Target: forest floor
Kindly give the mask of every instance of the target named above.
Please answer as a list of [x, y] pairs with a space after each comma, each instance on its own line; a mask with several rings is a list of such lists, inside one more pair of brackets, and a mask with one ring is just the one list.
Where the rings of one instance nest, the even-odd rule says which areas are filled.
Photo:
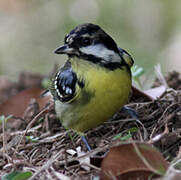
[[[121, 111], [116, 114], [112, 119], [97, 127], [86, 132], [86, 138], [92, 150], [91, 152], [88, 152], [85, 144], [81, 141], [81, 137], [70, 130], [66, 131], [57, 118], [54, 110], [53, 101], [49, 98], [41, 100], [40, 94], [43, 92], [42, 85], [42, 81], [45, 77], [40, 75], [23, 72], [20, 76], [18, 82], [12, 82], [3, 77], [0, 77], [0, 117], [1, 122], [0, 133], [0, 175], [2, 176], [13, 171], [23, 172], [24, 171], [32, 172], [32, 176], [30, 179], [98, 179], [101, 172], [101, 163], [109, 149], [116, 144], [132, 142], [140, 142], [150, 144], [158, 149], [169, 166], [172, 162], [181, 158], [181, 77], [179, 73], [175, 72], [171, 72], [165, 77], [165, 81], [168, 86], [164, 92], [155, 99], [143, 94], [138, 94], [133, 92], [129, 104], [126, 106], [135, 110], [138, 115], [138, 120]], [[162, 83], [157, 79], [152, 87], [161, 87]], [[14, 115], [10, 117], [7, 117], [9, 113]]]

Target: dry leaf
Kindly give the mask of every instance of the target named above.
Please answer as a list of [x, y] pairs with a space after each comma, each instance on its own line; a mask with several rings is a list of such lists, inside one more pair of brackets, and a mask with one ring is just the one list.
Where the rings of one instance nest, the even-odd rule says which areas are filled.
[[166, 91], [166, 87], [164, 86], [160, 86], [158, 87], [149, 89], [143, 92], [145, 93], [151, 97], [156, 100], [156, 99], [161, 97], [164, 93]]
[[[86, 166], [86, 164], [90, 164], [90, 157], [89, 156], [85, 156], [85, 158], [82, 158], [78, 159], [79, 163], [80, 163], [81, 167], [87, 171], [90, 171], [90, 167], [88, 166]], [[80, 146], [76, 148], [77, 152], [77, 156], [79, 157], [82, 156], [86, 154], [84, 151], [81, 151], [81, 147]]]
[[7, 115], [12, 115], [18, 117], [23, 117], [23, 115], [27, 107], [30, 102], [31, 99], [35, 99], [38, 103], [41, 110], [48, 102], [49, 102], [51, 98], [50, 96], [40, 97], [44, 90], [40, 88], [36, 87], [32, 88], [30, 88], [22, 91], [17, 94], [14, 96], [13, 96], [6, 101], [4, 103], [0, 104], [0, 115], [9, 116]]
[[109, 152], [104, 159], [101, 166], [101, 180], [119, 179], [123, 180], [140, 178], [141, 179], [147, 179], [154, 174], [154, 175], [159, 176], [165, 172], [168, 166], [167, 162], [164, 159], [159, 151], [158, 151], [149, 144], [145, 143], [127, 143], [129, 144], [124, 144], [111, 148]]

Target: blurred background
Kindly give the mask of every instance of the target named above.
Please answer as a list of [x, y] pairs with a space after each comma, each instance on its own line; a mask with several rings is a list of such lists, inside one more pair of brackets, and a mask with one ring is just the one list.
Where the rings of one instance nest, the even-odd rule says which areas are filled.
[[98, 24], [109, 34], [110, 34], [120, 47], [128, 51], [133, 57], [136, 64], [144, 68], [145, 73], [149, 76], [153, 75], [154, 66], [159, 63], [161, 64], [162, 72], [166, 73], [173, 70], [181, 71], [181, 1], [177, 1], [173, 2], [169, 0], [148, 0], [150, 1], [141, 0], [73, 0], [0, 0], [0, 75], [8, 76], [11, 79], [16, 79], [20, 72], [23, 70], [31, 72], [39, 72], [42, 74], [47, 74], [52, 70], [55, 63], [61, 64], [66, 60], [66, 56], [53, 54], [53, 50], [63, 43], [64, 36], [77, 25], [82, 23], [89, 22]]

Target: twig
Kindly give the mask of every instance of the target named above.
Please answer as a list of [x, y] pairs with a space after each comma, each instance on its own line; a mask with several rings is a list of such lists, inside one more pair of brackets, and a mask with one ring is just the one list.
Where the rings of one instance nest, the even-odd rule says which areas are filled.
[[2, 126], [3, 130], [3, 160], [5, 160], [6, 148], [6, 144], [7, 144], [5, 136], [5, 118], [2, 119], [2, 124], [3, 128]]
[[14, 136], [24, 134], [25, 132], [28, 133], [33, 132], [41, 128], [42, 126], [42, 124], [40, 124], [36, 126], [26, 131], [27, 130], [19, 131], [18, 131], [10, 133], [10, 136]]
[[116, 120], [109, 122], [104, 122], [106, 123], [115, 124], [113, 123], [124, 122], [135, 121], [142, 126], [144, 133], [144, 140], [147, 139], [148, 135], [148, 133], [142, 122], [138, 119], [134, 118], [129, 118], [131, 119], [122, 119], [118, 120], [114, 121]]
[[165, 129], [163, 133], [159, 134], [148, 141], [149, 144], [155, 144], [153, 143], [157, 142], [167, 135], [169, 132], [168, 126], [166, 122], [165, 127]]
[[22, 140], [26, 134], [27, 132], [33, 125], [36, 121], [38, 117], [39, 117], [46, 111], [54, 105], [52, 104], [50, 104], [50, 105], [42, 109], [32, 120], [28, 125], [21, 138], [16, 148], [16, 151], [18, 151], [19, 146]]
[[106, 122], [103, 123], [107, 124], [113, 124], [121, 122], [126, 122], [133, 121], [137, 120], [134, 118], [129, 118], [125, 119], [121, 119], [115, 120], [114, 119], [110, 121]]
[[181, 147], [180, 145], [177, 157], [177, 159], [181, 159]]
[[162, 119], [165, 115], [168, 110], [169, 109], [173, 106], [177, 104], [178, 103], [173, 103], [167, 107], [160, 118], [158, 119], [157, 123], [153, 129], [150, 136], [150, 138], [151, 140], [154, 134], [157, 129], [158, 125]]
[[100, 172], [101, 170], [101, 168], [99, 168], [91, 164], [85, 163], [86, 162], [79, 164], [82, 166], [87, 166]]
[[[68, 163], [75, 161], [80, 161], [78, 160], [83, 159], [87, 157], [90, 157], [100, 152], [103, 152], [113, 147], [116, 147], [123, 144], [129, 144], [135, 142], [135, 143], [140, 141], [132, 141], [122, 142], [122, 141], [115, 144], [115, 142], [113, 142], [109, 144], [102, 146], [104, 147], [99, 147], [83, 155], [78, 157], [72, 158], [67, 159], [67, 164]], [[61, 160], [63, 161], [59, 161], [59, 164], [60, 166], [65, 164], [66, 162], [65, 160]]]
[[36, 177], [43, 171], [48, 169], [53, 163], [54, 162], [63, 154], [61, 153], [65, 150], [63, 150], [61, 151], [56, 154], [49, 160], [48, 160], [46, 164], [42, 166], [44, 167], [40, 168], [41, 169], [36, 172], [34, 174], [29, 180], [32, 180]]
[[164, 175], [162, 173], [153, 167], [152, 166], [147, 160], [141, 153], [138, 147], [134, 141], [133, 143], [132, 143], [136, 152], [139, 157], [143, 162], [150, 170], [156, 174], [160, 175]]

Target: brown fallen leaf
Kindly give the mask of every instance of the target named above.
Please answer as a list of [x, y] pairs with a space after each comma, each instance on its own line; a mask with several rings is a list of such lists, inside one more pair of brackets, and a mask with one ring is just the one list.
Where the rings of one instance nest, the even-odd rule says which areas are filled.
[[24, 90], [20, 92], [14, 96], [13, 96], [6, 101], [4, 103], [0, 104], [0, 115], [9, 116], [7, 115], [12, 115], [16, 117], [23, 117], [23, 115], [27, 107], [30, 102], [31, 99], [35, 99], [38, 103], [40, 108], [40, 110], [50, 101], [51, 97], [49, 96], [41, 97], [41, 93], [42, 94], [44, 90], [40, 88], [36, 87], [32, 87], [34, 88], [31, 88]]
[[103, 160], [101, 167], [101, 180], [109, 180], [114, 179], [125, 180], [130, 179], [128, 180], [141, 179], [147, 179], [150, 177], [158, 177], [164, 174], [167, 169], [168, 165], [167, 163], [162, 156], [161, 153], [149, 144], [145, 143], [134, 142], [134, 143], [121, 144], [121, 145], [111, 148], [109, 152]]

